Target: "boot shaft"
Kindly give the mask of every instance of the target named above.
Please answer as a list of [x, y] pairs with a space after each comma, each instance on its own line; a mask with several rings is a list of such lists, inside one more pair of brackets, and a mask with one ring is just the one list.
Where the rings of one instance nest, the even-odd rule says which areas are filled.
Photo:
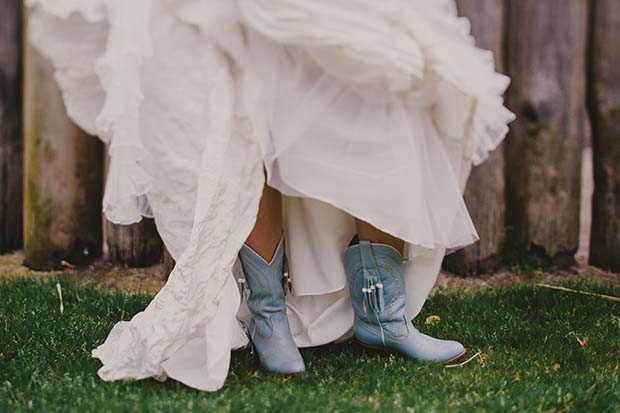
[[250, 293], [247, 303], [250, 310], [253, 314], [260, 314], [266, 318], [273, 314], [286, 311], [285, 296], [283, 285], [284, 243], [281, 239], [270, 263], [266, 261], [248, 246], [244, 244], [239, 254], [246, 280]]
[[271, 262], [267, 262], [248, 246], [244, 245], [239, 253], [247, 284], [250, 290], [250, 294], [247, 303], [252, 314], [252, 318], [249, 328], [249, 334], [262, 366], [267, 371], [288, 375], [300, 373], [305, 370], [304, 362], [292, 336], [286, 310], [285, 291], [283, 286], [284, 244], [283, 238], [277, 247]]
[[397, 250], [387, 245], [370, 243], [369, 241], [361, 241], [358, 245], [350, 246], [345, 252], [345, 267], [350, 295], [356, 318], [369, 325], [379, 325], [385, 332], [394, 337], [408, 336], [408, 330], [406, 316], [406, 289], [403, 270], [403, 258]]

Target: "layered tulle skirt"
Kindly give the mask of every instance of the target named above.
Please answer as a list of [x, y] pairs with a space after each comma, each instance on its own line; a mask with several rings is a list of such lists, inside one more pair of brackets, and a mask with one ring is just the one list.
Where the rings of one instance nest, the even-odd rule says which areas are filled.
[[168, 282], [143, 313], [116, 325], [105, 343], [92, 353], [105, 364], [98, 373], [104, 380], [172, 377], [198, 389], [215, 390], [224, 384], [231, 350], [249, 343], [242, 324], [249, 318], [237, 282], [243, 278], [236, 254], [254, 224], [264, 178], [285, 195], [284, 216], [292, 292], [287, 299], [294, 338], [299, 346], [315, 346], [348, 337], [353, 319], [342, 262], [342, 251], [355, 232], [355, 216], [406, 241], [408, 314], [415, 317], [433, 285], [444, 253], [478, 240], [461, 195], [471, 165], [480, 163], [502, 140], [513, 115], [504, 108], [501, 96], [509, 81], [493, 71], [492, 55], [474, 48], [467, 21], [456, 18], [452, 1], [428, 0], [393, 1], [340, 0], [304, 2], [297, 0], [31, 0], [30, 41], [53, 62], [69, 114], [80, 126], [107, 142], [111, 161], [103, 207], [109, 220], [129, 225], [145, 216], [154, 217], [160, 234], [177, 262]]

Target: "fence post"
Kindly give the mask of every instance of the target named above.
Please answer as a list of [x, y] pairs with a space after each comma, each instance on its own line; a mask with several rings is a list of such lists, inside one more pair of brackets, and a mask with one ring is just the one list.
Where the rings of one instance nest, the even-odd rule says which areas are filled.
[[[128, 225], [118, 225], [109, 221], [104, 217], [105, 228], [104, 235], [104, 241], [108, 249], [107, 259], [116, 264], [125, 265], [131, 268], [142, 268], [161, 262], [164, 248], [163, 243], [158, 233], [153, 219], [144, 218], [139, 223]], [[104, 174], [108, 173], [110, 159], [106, 152]]]
[[590, 263], [607, 270], [620, 272], [620, 50], [616, 44], [620, 36], [620, 3], [616, 0], [595, 0], [593, 4], [593, 15], [590, 72], [590, 106], [593, 134], [593, 145], [595, 188], [593, 199], [592, 233], [590, 248]]
[[174, 268], [176, 264], [176, 263], [174, 259], [170, 253], [167, 248], [164, 248], [164, 252], [162, 257], [162, 261], [163, 271], [166, 281]]
[[588, 2], [584, 0], [510, 0], [508, 15], [508, 70], [513, 82], [508, 94], [509, 107], [519, 116], [512, 126], [510, 135], [506, 142], [508, 239], [512, 247], [521, 254], [525, 253], [561, 264], [573, 263], [578, 244], [581, 160], [584, 135], [586, 60]]
[[103, 144], [96, 139], [86, 134], [70, 121], [66, 114], [62, 98], [54, 77], [51, 63], [31, 46], [26, 46], [25, 70], [24, 125], [25, 181], [24, 196], [24, 240], [25, 264], [34, 269], [45, 270], [60, 268], [62, 259], [75, 264], [87, 262], [101, 254], [102, 242], [101, 208], [103, 171]]
[[23, 183], [22, 123], [21, 119], [22, 111], [22, 2], [17, 0], [0, 1], [0, 253], [7, 251], [21, 248], [23, 231], [22, 223]]
[[[505, 236], [504, 226], [505, 222], [505, 198], [504, 155], [501, 147], [494, 151], [486, 162], [472, 171], [465, 193], [465, 201], [481, 238], [479, 242], [446, 257], [444, 268], [461, 275], [486, 273], [497, 269], [501, 261], [501, 254]], [[457, 0], [460, 14], [469, 18], [472, 24], [472, 31], [478, 46], [493, 51], [498, 71], [503, 71], [503, 48], [505, 21], [505, 0]]]
[[129, 225], [116, 225], [106, 220], [106, 242], [108, 247], [110, 260], [115, 263], [122, 264], [132, 267], [145, 267], [162, 261], [163, 245], [158, 233], [153, 219], [144, 218], [140, 223]]

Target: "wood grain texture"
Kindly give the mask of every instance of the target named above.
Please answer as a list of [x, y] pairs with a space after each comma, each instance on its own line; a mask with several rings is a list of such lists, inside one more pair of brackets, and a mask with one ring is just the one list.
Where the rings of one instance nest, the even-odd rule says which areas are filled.
[[25, 264], [33, 269], [42, 270], [58, 269], [62, 267], [61, 261], [65, 260], [73, 264], [84, 264], [102, 253], [102, 225], [101, 214], [103, 167], [103, 145], [99, 140], [84, 133], [67, 117], [61, 94], [54, 78], [52, 64], [32, 47], [27, 47], [25, 63], [26, 70], [24, 140], [25, 164], [24, 213], [24, 240]]
[[513, 82], [508, 94], [509, 107], [517, 114], [517, 121], [512, 124], [511, 132], [506, 142], [508, 238], [513, 249], [522, 255], [539, 256], [550, 262], [561, 263], [572, 263], [578, 246], [581, 159], [584, 140], [586, 57], [588, 2], [584, 0], [510, 0], [508, 4], [508, 70]]
[[162, 259], [163, 249], [163, 243], [158, 233], [153, 219], [144, 218], [141, 222], [130, 225], [116, 225], [106, 220], [106, 241], [108, 248], [110, 261], [130, 267], [136, 268], [140, 268], [152, 265], [158, 263]]
[[593, 209], [590, 254], [590, 263], [603, 269], [620, 272], [620, 48], [618, 44], [620, 37], [620, 2], [616, 0], [597, 0], [593, 2], [592, 36], [590, 62], [590, 84], [589, 97], [592, 128], [595, 188], [593, 196]]
[[[504, 157], [502, 146], [492, 153], [487, 161], [479, 167], [474, 168], [468, 182], [464, 197], [473, 221], [480, 236], [480, 242], [448, 256], [444, 262], [444, 268], [461, 275], [483, 274], [496, 270], [500, 264], [502, 251], [505, 238], [505, 194]], [[470, 19], [472, 26], [472, 32], [479, 47], [490, 50], [494, 53], [497, 67], [499, 71], [503, 71], [503, 50], [505, 22], [505, 0], [458, 0], [459, 14]]]
[[176, 264], [176, 263], [174, 259], [170, 253], [167, 248], [164, 248], [164, 253], [162, 257], [163, 270], [166, 281], [169, 278], [170, 274], [174, 268]]
[[22, 110], [22, 2], [18, 0], [0, 0], [0, 253], [21, 248], [23, 229], [22, 223], [23, 181]]
[[[138, 223], [127, 225], [121, 225], [115, 224], [107, 220], [104, 215], [104, 241], [107, 247], [107, 258], [110, 262], [132, 268], [142, 268], [161, 262], [164, 249], [163, 242], [160, 237], [153, 219], [148, 218], [144, 218]], [[106, 148], [105, 163], [105, 174], [109, 174], [109, 167], [110, 161], [109, 152], [109, 148]]]

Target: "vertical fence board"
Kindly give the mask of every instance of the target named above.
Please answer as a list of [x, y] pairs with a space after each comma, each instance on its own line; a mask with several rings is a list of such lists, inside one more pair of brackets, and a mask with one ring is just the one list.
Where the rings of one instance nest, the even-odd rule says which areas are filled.
[[[121, 225], [113, 224], [104, 217], [103, 219], [105, 224], [104, 238], [108, 253], [106, 258], [116, 264], [125, 265], [132, 268], [140, 268], [149, 266], [160, 262], [162, 258], [164, 247], [153, 219], [144, 218], [141, 222], [129, 225]], [[107, 175], [109, 166], [109, 158], [106, 154], [105, 159], [105, 172]]]
[[24, 140], [25, 163], [24, 214], [24, 238], [25, 264], [32, 268], [42, 270], [60, 268], [62, 259], [78, 265], [100, 255], [102, 248], [101, 208], [103, 169], [103, 145], [96, 139], [86, 134], [70, 121], [67, 116], [60, 92], [54, 79], [52, 64], [32, 47], [26, 47], [25, 69], [26, 69]]
[[0, 5], [0, 252], [21, 248], [22, 244], [22, 214], [23, 170], [21, 106], [22, 63], [22, 43], [21, 39], [22, 15], [22, 2], [18, 0], [1, 0]]
[[616, 0], [596, 0], [593, 4], [593, 16], [590, 71], [590, 105], [593, 134], [593, 144], [595, 189], [593, 197], [593, 206], [592, 229], [590, 249], [590, 264], [612, 271], [620, 272], [620, 49], [617, 42], [620, 38], [620, 2]]
[[513, 82], [508, 94], [509, 105], [519, 118], [512, 125], [510, 136], [506, 143], [507, 183], [507, 208], [508, 240], [517, 251], [553, 260], [557, 263], [572, 263], [578, 246], [581, 159], [583, 142], [585, 111], [585, 80], [588, 2], [583, 0], [510, 0], [508, 16], [508, 70]]
[[140, 223], [129, 225], [117, 225], [107, 221], [106, 224], [106, 241], [109, 251], [109, 257], [112, 262], [129, 266], [130, 267], [144, 267], [161, 262], [163, 251], [163, 244], [159, 236], [153, 219], [148, 219], [144, 218]]
[[164, 248], [164, 252], [162, 257], [163, 271], [165, 278], [167, 279], [174, 268], [176, 264], [176, 263], [174, 259], [170, 253], [167, 248]]
[[[446, 257], [444, 267], [449, 270], [462, 275], [487, 273], [496, 269], [500, 263], [502, 248], [505, 236], [504, 226], [505, 220], [505, 198], [504, 157], [502, 147], [494, 151], [486, 162], [472, 171], [465, 193], [465, 201], [472, 217], [480, 236], [480, 241], [473, 245]], [[505, 5], [504, 0], [457, 0], [460, 14], [469, 18], [472, 24], [472, 31], [478, 46], [494, 53], [498, 70], [503, 70], [503, 52]]]

